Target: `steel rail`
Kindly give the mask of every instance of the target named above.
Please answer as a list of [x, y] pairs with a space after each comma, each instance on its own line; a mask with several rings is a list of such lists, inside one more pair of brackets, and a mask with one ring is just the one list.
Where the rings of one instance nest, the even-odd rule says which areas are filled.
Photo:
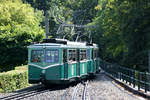
[[31, 91], [27, 92], [13, 95], [8, 96], [0, 98], [0, 100], [8, 100], [15, 99], [18, 100], [16, 99], [27, 98], [25, 97], [32, 94], [32, 95], [40, 92], [44, 90], [42, 89], [37, 89], [39, 90]]
[[[37, 91], [31, 94], [28, 94], [24, 96], [20, 97], [19, 97], [16, 99], [14, 100], [19, 100], [23, 99], [36, 95], [50, 91], [49, 89], [44, 90], [46, 89], [38, 91]], [[11, 99], [6, 99], [9, 100]]]
[[70, 89], [69, 87], [64, 93], [61, 99], [62, 100], [67, 100], [67, 98], [66, 98], [69, 93]]
[[86, 96], [87, 90], [88, 81], [86, 82], [85, 82], [82, 94], [82, 100], [86, 100]]
[[79, 89], [79, 85], [81, 84], [78, 84], [74, 89], [74, 90], [72, 94], [71, 100], [75, 100], [76, 94], [77, 96], [77, 92]]
[[[3, 99], [13, 97], [19, 95], [21, 94], [19, 93], [24, 94], [29, 93], [34, 91], [43, 87], [44, 86], [37, 85], [35, 86], [28, 87], [28, 90], [25, 89], [16, 91], [17, 92], [13, 92], [15, 93], [7, 96], [5, 96], [0, 98], [0, 100]], [[37, 86], [38, 86], [38, 87], [37, 88]], [[36, 87], [36, 88], [35, 89], [35, 87]], [[30, 88], [31, 88], [31, 89], [30, 90]]]
[[77, 95], [80, 85], [83, 84], [84, 85], [81, 96], [82, 100], [86, 100], [86, 95], [87, 91], [88, 81], [86, 82], [82, 82], [82, 83], [77, 85], [74, 89], [73, 93], [72, 94], [71, 100], [77, 100], [75, 98]]
[[0, 100], [7, 100], [14, 99], [19, 100], [20, 99], [27, 98], [30, 94], [30, 96], [38, 94], [46, 90], [49, 90], [44, 88], [45, 87], [38, 87], [40, 88], [36, 88], [29, 90], [25, 91], [16, 93], [11, 95], [0, 98]]

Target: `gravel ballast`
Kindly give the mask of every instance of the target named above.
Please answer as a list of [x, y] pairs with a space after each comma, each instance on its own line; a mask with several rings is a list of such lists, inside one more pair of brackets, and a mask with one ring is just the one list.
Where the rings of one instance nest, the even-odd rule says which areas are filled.
[[88, 87], [88, 91], [90, 95], [91, 100], [144, 100], [143, 98], [136, 96], [129, 92], [125, 90], [114, 82], [115, 81], [105, 75], [104, 73], [101, 73], [97, 75], [96, 79], [93, 79], [95, 80], [89, 82]]
[[[87, 87], [87, 91], [86, 96], [87, 96], [86, 100], [146, 100], [142, 98], [134, 95], [131, 93], [125, 90], [114, 82], [111, 78], [107, 77], [104, 73], [100, 72], [102, 73], [97, 74], [95, 79], [91, 80], [89, 80]], [[51, 88], [45, 91], [32, 96], [26, 97], [22, 100], [62, 100], [64, 98], [65, 98], [64, 100], [71, 100], [72, 95], [74, 90], [76, 86], [71, 86], [70, 84], [70, 87], [62, 88], [55, 87], [58, 89], [51, 89]], [[80, 83], [78, 84], [79, 86], [80, 84], [79, 89], [75, 98], [75, 100], [81, 100], [81, 95], [83, 88], [83, 84]], [[10, 93], [4, 94], [5, 93], [1, 94], [0, 93], [0, 98], [4, 96], [11, 95], [14, 93], [8, 94]]]

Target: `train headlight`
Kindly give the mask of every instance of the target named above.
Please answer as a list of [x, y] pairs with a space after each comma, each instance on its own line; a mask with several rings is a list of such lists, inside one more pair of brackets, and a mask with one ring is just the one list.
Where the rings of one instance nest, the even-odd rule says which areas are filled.
[[42, 73], [45, 74], [45, 70], [42, 70]]

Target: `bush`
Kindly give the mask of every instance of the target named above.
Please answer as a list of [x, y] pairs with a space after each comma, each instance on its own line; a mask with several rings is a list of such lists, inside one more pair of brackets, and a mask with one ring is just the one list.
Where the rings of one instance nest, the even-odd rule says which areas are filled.
[[3, 92], [10, 92], [15, 91], [15, 90], [24, 88], [28, 86], [29, 85], [28, 82], [28, 77], [27, 66], [22, 66], [24, 67], [16, 67], [16, 70], [14, 70], [6, 72], [0, 73], [0, 91]]
[[22, 66], [24, 65], [15, 67], [15, 70], [28, 70], [28, 69], [27, 65]]

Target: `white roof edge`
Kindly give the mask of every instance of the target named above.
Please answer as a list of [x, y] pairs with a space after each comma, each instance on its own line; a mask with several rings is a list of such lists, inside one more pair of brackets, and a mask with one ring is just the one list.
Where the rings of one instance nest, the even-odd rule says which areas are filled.
[[67, 45], [70, 46], [86, 46], [86, 42], [81, 43], [83, 42], [77, 42], [67, 41]]

